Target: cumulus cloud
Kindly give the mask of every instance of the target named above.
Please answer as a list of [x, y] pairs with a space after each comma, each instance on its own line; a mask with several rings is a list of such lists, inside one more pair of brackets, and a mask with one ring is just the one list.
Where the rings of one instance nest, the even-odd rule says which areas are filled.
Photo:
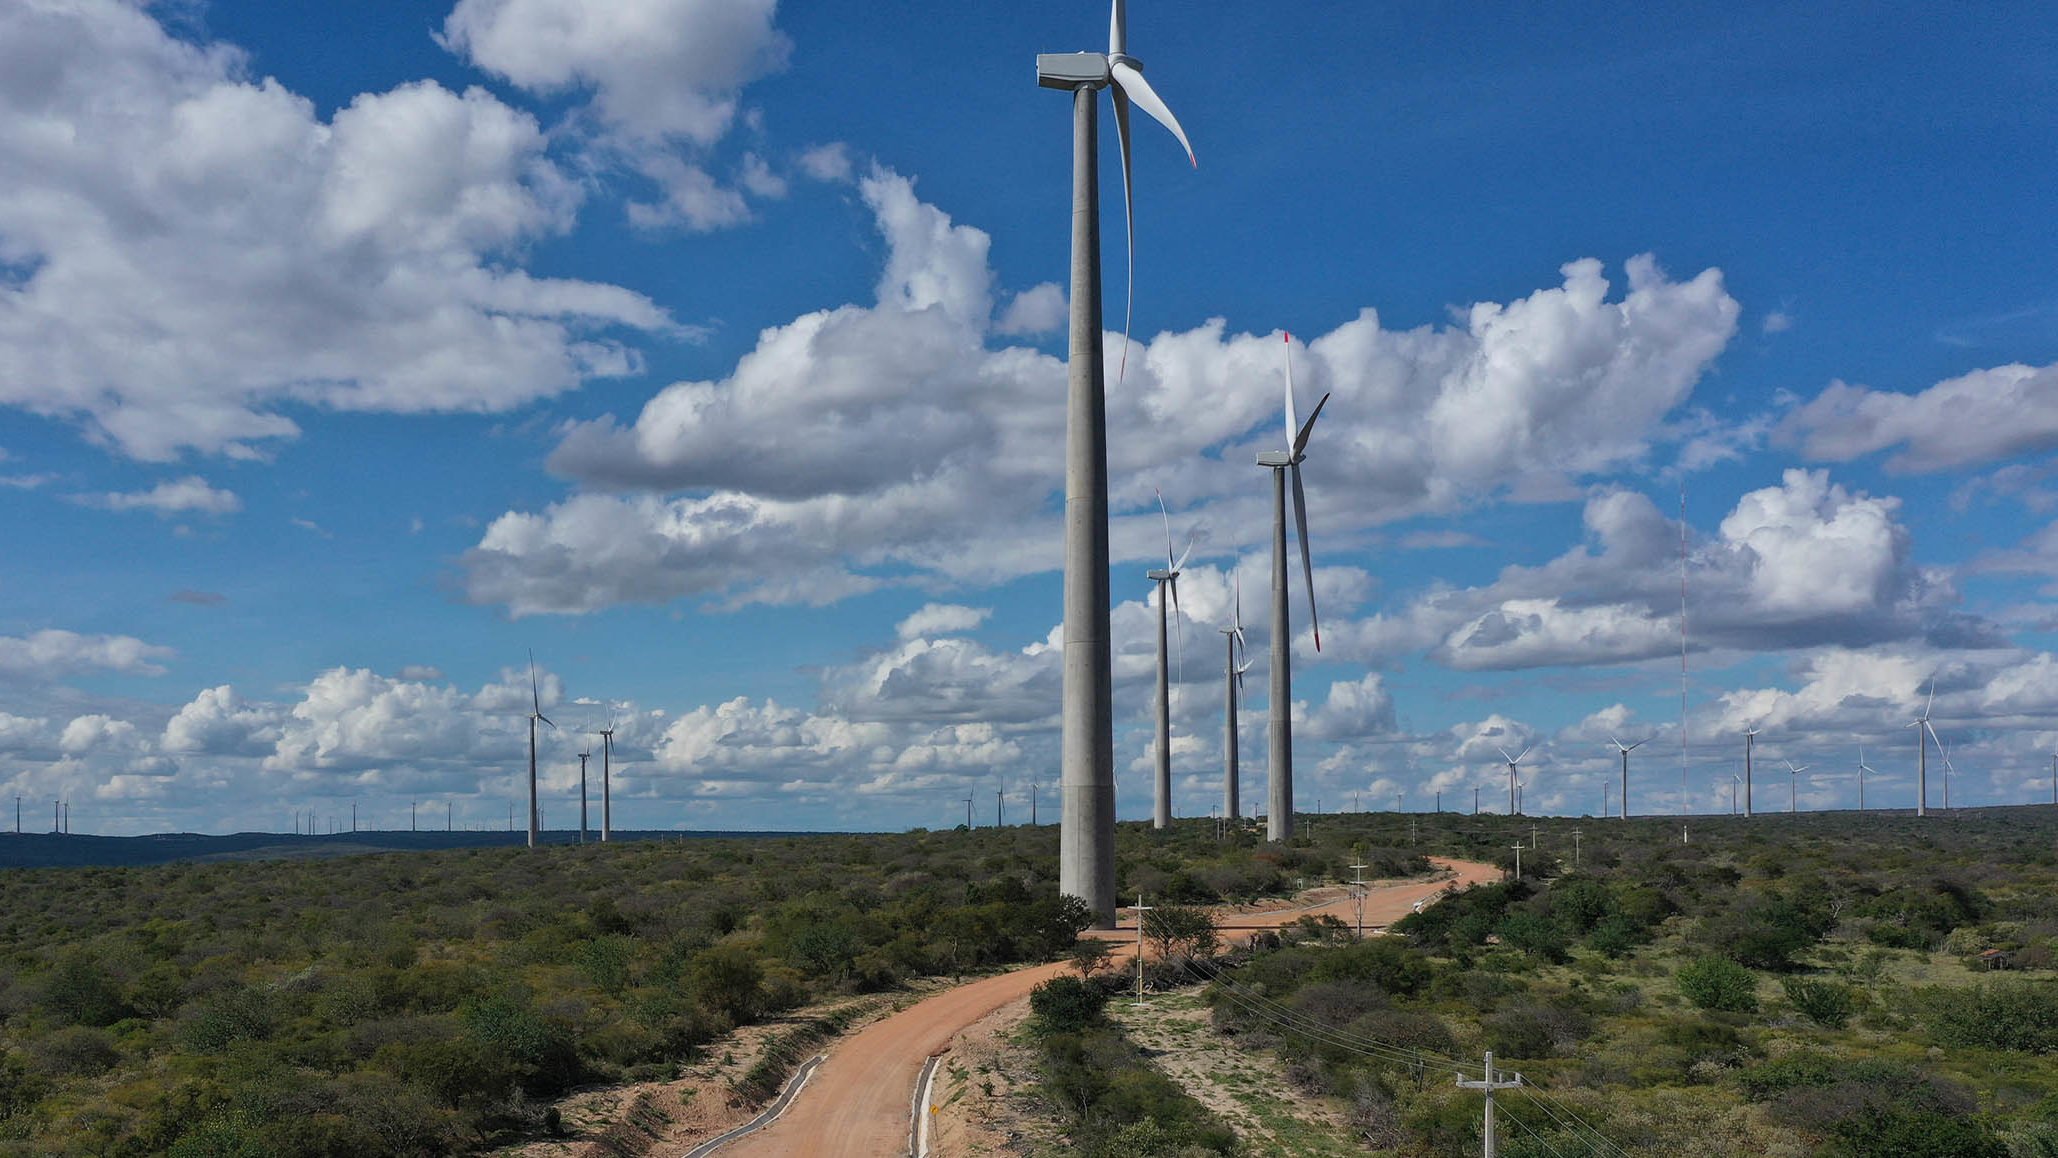
[[902, 620], [896, 627], [896, 633], [903, 641], [941, 634], [957, 634], [975, 630], [991, 616], [991, 609], [966, 607], [961, 605], [930, 603]]
[[192, 513], [215, 515], [231, 514], [242, 509], [241, 499], [232, 491], [214, 488], [197, 475], [160, 483], [147, 491], [81, 496], [80, 502], [116, 511], [147, 510], [164, 517]]
[[631, 372], [639, 360], [615, 333], [669, 330], [669, 318], [645, 297], [610, 285], [531, 277], [514, 264], [522, 245], [569, 228], [581, 190], [545, 157], [546, 137], [533, 119], [476, 88], [459, 94], [427, 81], [357, 96], [325, 122], [310, 102], [271, 79], [252, 79], [234, 47], [176, 40], [141, 6], [101, 2], [0, 8], [0, 106], [0, 169], [13, 175], [0, 205], [0, 259], [32, 272], [0, 289], [0, 403], [81, 423], [91, 437], [139, 460], [170, 460], [189, 450], [247, 456], [299, 430], [287, 411], [296, 405], [393, 412], [500, 411], [576, 387], [590, 377]]
[[[1917, 566], [1896, 499], [1850, 491], [1820, 471], [1788, 470], [1779, 484], [1744, 494], [1711, 535], [1694, 544], [1688, 556], [1690, 642], [1695, 649], [1793, 650], [1829, 644], [1852, 645], [1926, 639], [1941, 646], [1990, 647], [2000, 642], [1994, 625], [1956, 610], [1957, 594], [1947, 575]], [[1434, 587], [1393, 611], [1332, 627], [1340, 656], [1382, 663], [1426, 647], [1432, 659], [1453, 668], [1472, 671], [1625, 663], [1679, 652], [1680, 544], [1678, 526], [1639, 492], [1609, 489], [1589, 499], [1584, 513], [1589, 542], [1537, 567], [1508, 566], [1493, 584], [1469, 589]]]
[[48, 679], [94, 670], [140, 675], [162, 675], [166, 670], [155, 661], [171, 657], [174, 650], [125, 635], [83, 635], [64, 630], [46, 629], [25, 637], [0, 637], [0, 677]]
[[[523, 614], [585, 612], [619, 603], [709, 595], [728, 602], [830, 601], [913, 575], [963, 584], [1004, 580], [1058, 566], [1064, 365], [1033, 349], [999, 344], [988, 236], [918, 199], [911, 179], [874, 167], [858, 185], [888, 248], [874, 303], [819, 310], [763, 332], [726, 378], [669, 385], [630, 424], [608, 417], [570, 427], [549, 466], [589, 489], [539, 513], [507, 512], [464, 558], [469, 597]], [[1318, 557], [1326, 536], [1418, 514], [1455, 511], [1513, 487], [1531, 495], [1640, 460], [1735, 330], [1737, 307], [1713, 269], [1682, 283], [1644, 256], [1628, 262], [1628, 290], [1616, 300], [1597, 260], [1568, 263], [1563, 283], [1509, 303], [1473, 305], [1450, 326], [1388, 332], [1369, 310], [1297, 352], [1304, 393], [1334, 392], [1307, 469]], [[1159, 486], [1206, 537], [1203, 555], [1260, 544], [1270, 517], [1262, 481], [1250, 468], [1252, 452], [1275, 443], [1282, 356], [1279, 334], [1231, 334], [1219, 319], [1132, 350], [1125, 387], [1109, 397], [1111, 495], [1117, 560], [1145, 559], [1163, 549], [1151, 491]]]
[[1973, 371], [1910, 395], [1837, 382], [1788, 416], [1781, 432], [1813, 460], [1843, 462], [1898, 447], [1885, 463], [1889, 470], [1926, 473], [2058, 449], [2058, 365], [2034, 367], [2018, 363]]
[[595, 126], [595, 153], [622, 161], [658, 186], [659, 198], [629, 205], [630, 221], [644, 227], [679, 225], [709, 231], [748, 219], [745, 191], [761, 197], [783, 197], [786, 185], [759, 156], [745, 155], [734, 186], [723, 185], [705, 168], [704, 154], [727, 134], [737, 118], [740, 92], [747, 83], [783, 67], [791, 44], [774, 26], [774, 0], [460, 0], [445, 22], [440, 42], [476, 65], [536, 94], [588, 93], [591, 99], [582, 112]]

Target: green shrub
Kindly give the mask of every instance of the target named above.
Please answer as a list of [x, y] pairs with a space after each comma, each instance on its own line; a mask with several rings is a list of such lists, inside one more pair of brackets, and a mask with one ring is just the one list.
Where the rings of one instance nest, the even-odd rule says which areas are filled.
[[1960, 989], [1935, 987], [1917, 990], [1915, 1001], [1933, 1037], [1941, 1044], [2011, 1050], [2041, 1054], [2058, 1052], [2058, 982], [2026, 981], [1974, 986]]
[[1850, 987], [1833, 982], [1790, 977], [1783, 980], [1782, 984], [1787, 997], [1797, 1010], [1810, 1020], [1825, 1028], [1838, 1029], [1843, 1028], [1856, 1007], [1855, 993]]
[[1035, 987], [1031, 994], [1030, 1005], [1038, 1032], [1044, 1034], [1074, 1033], [1104, 1023], [1108, 992], [1099, 985], [1078, 977], [1058, 976]]
[[1723, 956], [1707, 955], [1680, 968], [1675, 979], [1681, 994], [1696, 1007], [1707, 1010], [1733, 1012], [1751, 1012], [1757, 1009], [1756, 978], [1750, 970]]

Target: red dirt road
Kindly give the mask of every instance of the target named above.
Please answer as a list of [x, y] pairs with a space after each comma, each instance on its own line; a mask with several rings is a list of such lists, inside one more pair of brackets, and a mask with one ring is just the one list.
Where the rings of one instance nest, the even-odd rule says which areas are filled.
[[[800, 1097], [780, 1120], [722, 1150], [722, 1158], [788, 1158], [795, 1156], [861, 1156], [865, 1158], [905, 1154], [915, 1084], [926, 1059], [944, 1050], [956, 1033], [1070, 967], [1060, 962], [1014, 971], [953, 988], [872, 1025], [836, 1045]], [[1410, 912], [1418, 900], [1427, 903], [1452, 884], [1461, 888], [1500, 879], [1502, 873], [1492, 865], [1432, 858], [1439, 867], [1452, 870], [1456, 876], [1372, 889], [1363, 911], [1366, 927], [1384, 926]], [[1357, 910], [1347, 895], [1319, 906], [1224, 914], [1221, 923], [1237, 930], [1283, 926], [1309, 914], [1326, 913], [1354, 922]]]

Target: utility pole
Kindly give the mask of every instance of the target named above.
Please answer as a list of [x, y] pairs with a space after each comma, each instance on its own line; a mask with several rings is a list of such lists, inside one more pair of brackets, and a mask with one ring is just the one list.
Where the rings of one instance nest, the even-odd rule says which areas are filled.
[[1417, 828], [1417, 818], [1410, 816], [1410, 844], [1412, 846], [1418, 843]]
[[1539, 845], [1538, 830], [1539, 826], [1533, 823], [1532, 826], [1532, 841], [1530, 846], [1532, 850], [1537, 849]]
[[1003, 799], [1004, 789], [996, 789], [996, 828], [1004, 827], [1004, 812]]
[[1145, 914], [1153, 908], [1143, 904], [1144, 895], [1139, 892], [1139, 900], [1136, 907], [1138, 936], [1136, 953], [1137, 963], [1137, 995], [1134, 1005], [1139, 1008], [1145, 1006], [1144, 993], [1144, 934]]
[[1576, 828], [1571, 833], [1573, 838], [1574, 848], [1574, 859], [1573, 866], [1575, 870], [1578, 868], [1580, 856], [1580, 840], [1581, 830]]
[[1466, 1081], [1460, 1073], [1456, 1084], [1460, 1088], [1483, 1090], [1485, 1098], [1483, 1133], [1485, 1158], [1496, 1158], [1498, 1151], [1494, 1105], [1494, 1095], [1497, 1090], [1515, 1088], [1524, 1084], [1520, 1074], [1516, 1073], [1506, 1080], [1496, 1080], [1492, 1051], [1487, 1051], [1485, 1055], [1484, 1081]]
[[1038, 823], [1037, 810], [1037, 797], [1040, 786], [1032, 781], [1031, 794], [1032, 815], [1031, 822], [1031, 828], [1036, 827]]
[[1479, 809], [1479, 795], [1480, 791], [1479, 787], [1475, 786], [1474, 791], [1474, 803], [1472, 813], [1474, 816], [1478, 815]]
[[[1437, 790], [1435, 794], [1435, 809], [1437, 814], [1441, 815], [1441, 790]], [[2058, 767], [2058, 758], [2054, 758], [2054, 767]]]
[[1362, 878], [1362, 873], [1368, 866], [1360, 862], [1348, 866], [1354, 873], [1352, 893], [1355, 903], [1357, 927], [1357, 938], [1362, 942], [1364, 935], [1364, 908], [1366, 896], [1365, 883]]
[[1521, 860], [1520, 853], [1523, 847], [1518, 840], [1513, 846], [1515, 857], [1514, 880], [1519, 881], [1521, 877]]
[[417, 812], [418, 802], [411, 800], [410, 807], [410, 833], [417, 832]]

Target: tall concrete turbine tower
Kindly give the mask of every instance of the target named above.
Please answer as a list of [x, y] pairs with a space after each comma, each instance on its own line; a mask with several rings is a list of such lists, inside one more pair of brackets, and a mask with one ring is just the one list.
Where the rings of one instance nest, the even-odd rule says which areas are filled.
[[1930, 714], [1934, 701], [1934, 676], [1931, 681], [1927, 700], [1924, 710], [1909, 726], [1916, 730], [1918, 753], [1918, 787], [1916, 813], [1917, 817], [1926, 817], [1927, 788], [1926, 779], [1926, 755], [1925, 732], [1934, 735], [1930, 722]]
[[1288, 450], [1259, 452], [1256, 465], [1272, 470], [1274, 510], [1272, 586], [1270, 699], [1268, 706], [1268, 840], [1283, 841], [1291, 837], [1294, 809], [1291, 720], [1291, 623], [1289, 605], [1289, 571], [1286, 558], [1286, 522], [1288, 479], [1290, 474], [1293, 503], [1315, 647], [1320, 650], [1319, 623], [1312, 583], [1312, 563], [1308, 542], [1305, 495], [1300, 468], [1311, 432], [1330, 395], [1324, 394], [1305, 424], [1297, 425], [1291, 369], [1292, 337], [1285, 332], [1286, 358], [1284, 421]]
[[613, 716], [614, 706], [610, 702], [608, 712], [608, 721], [605, 727], [592, 733], [602, 738], [603, 780], [602, 824], [600, 839], [604, 843], [611, 839], [611, 758], [612, 741], [615, 731]]
[[1097, 93], [1106, 87], [1113, 97], [1124, 178], [1125, 219], [1130, 225], [1130, 284], [1133, 290], [1133, 205], [1129, 185], [1130, 159], [1129, 109], [1132, 102], [1173, 132], [1193, 158], [1182, 127], [1144, 79], [1139, 61], [1126, 53], [1126, 1], [1113, 0], [1109, 53], [1042, 54], [1036, 59], [1039, 86], [1072, 92], [1074, 129], [1066, 466], [1066, 499], [1061, 770], [1060, 892], [1083, 899], [1099, 928], [1112, 928], [1115, 920], [1114, 787], [1106, 439], [1099, 230]]
[[1744, 781], [1744, 815], [1747, 819], [1753, 815], [1752, 800], [1752, 759], [1755, 736], [1760, 733], [1760, 729], [1751, 728], [1746, 730], [1746, 755]]

